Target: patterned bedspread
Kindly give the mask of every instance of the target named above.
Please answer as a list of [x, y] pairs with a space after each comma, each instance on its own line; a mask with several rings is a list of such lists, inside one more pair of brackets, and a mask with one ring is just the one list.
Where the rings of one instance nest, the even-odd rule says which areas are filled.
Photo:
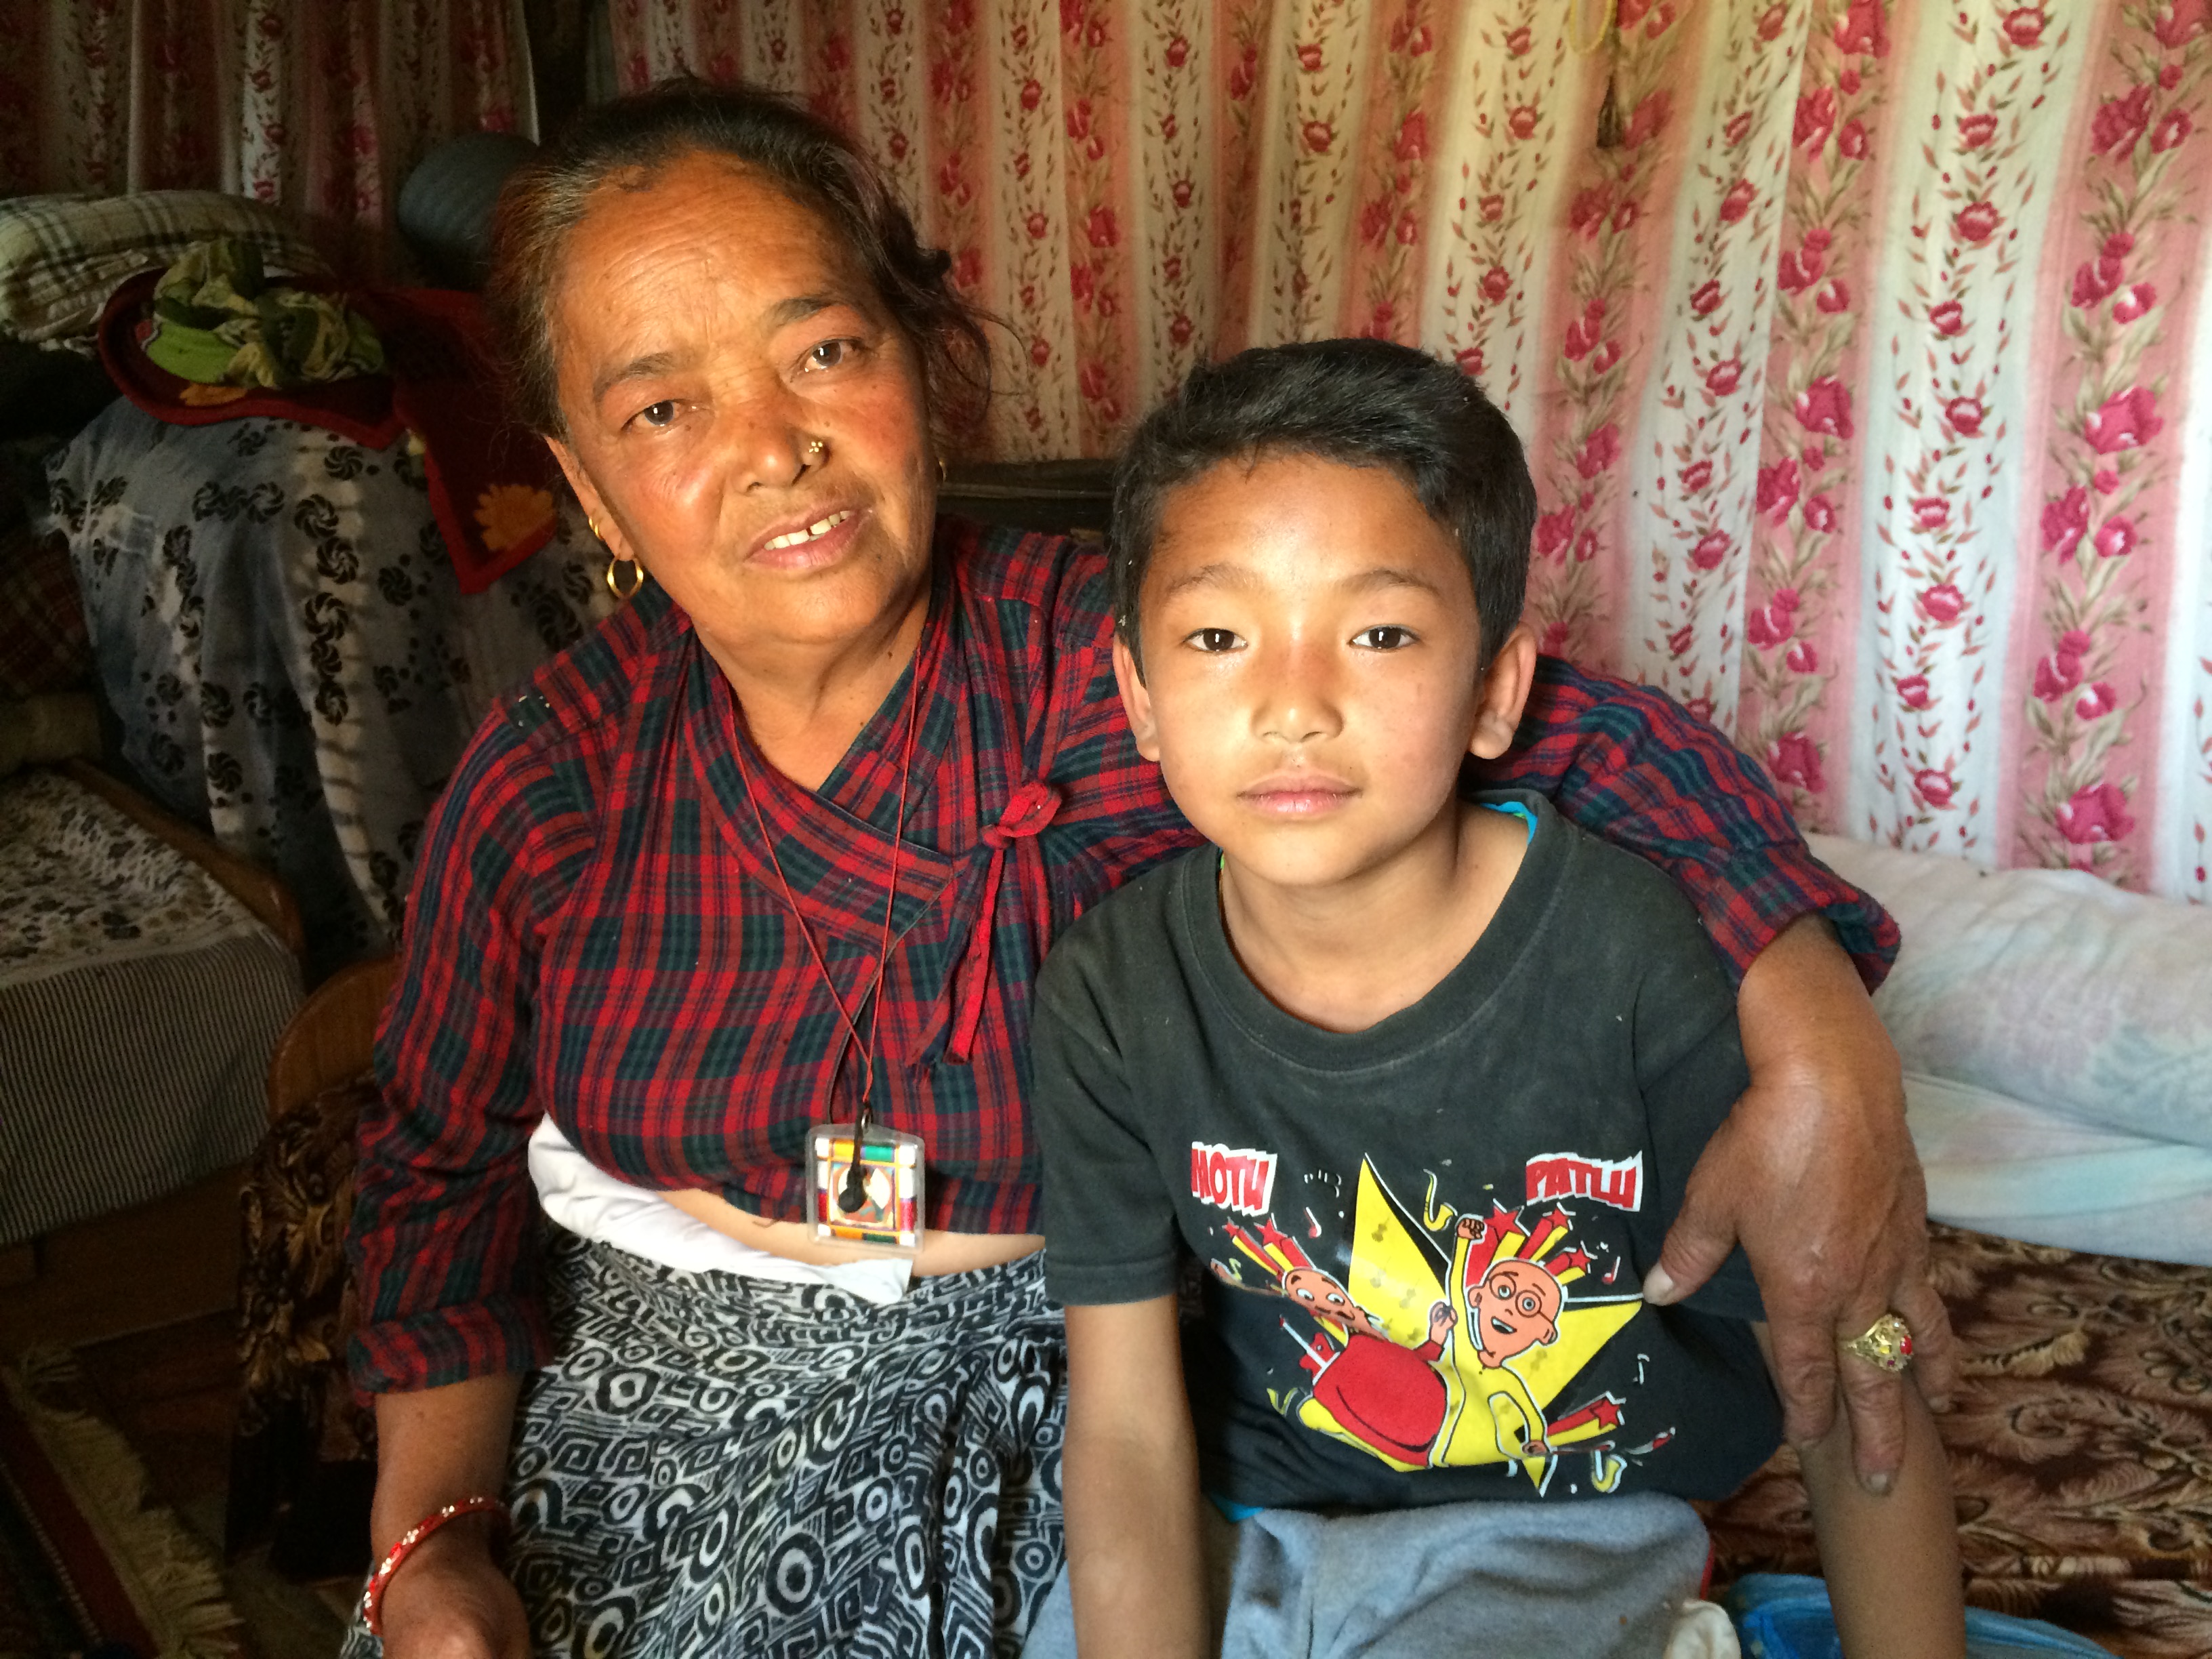
[[242, 1158], [260, 1140], [266, 1118], [263, 1080], [276, 1038], [299, 1001], [298, 967], [285, 949], [210, 877], [108, 804], [61, 775], [34, 769], [0, 782], [0, 1245], [16, 1242], [80, 1218], [152, 1199]]
[[[2202, 1659], [2212, 1651], [2212, 1270], [2075, 1252], [1939, 1226], [1931, 1229], [1935, 1271], [1966, 1354], [1966, 1385], [1941, 1428], [1951, 1466], [1969, 1601], [1999, 1611], [2043, 1619], [2088, 1637], [2129, 1659]], [[1794, 1455], [1787, 1449], [1709, 1518], [1722, 1580], [1754, 1571], [1819, 1571], [1808, 1504]]]
[[198, 427], [169, 426], [118, 400], [49, 463], [53, 520], [69, 539], [106, 693], [125, 723], [125, 758], [169, 808], [284, 878], [301, 905], [315, 966], [325, 969], [385, 946], [397, 932], [424, 816], [490, 700], [611, 609], [599, 553], [570, 499], [557, 502], [558, 529], [546, 550], [477, 596], [461, 595], [429, 505], [422, 463], [405, 436], [385, 452], [367, 450], [321, 428], [264, 418]]

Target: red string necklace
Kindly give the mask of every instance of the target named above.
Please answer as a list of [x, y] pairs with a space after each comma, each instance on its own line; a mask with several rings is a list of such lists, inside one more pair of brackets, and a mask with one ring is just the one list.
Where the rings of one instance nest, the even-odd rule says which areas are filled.
[[[741, 781], [783, 898], [852, 1044], [862, 1056], [864, 1071], [854, 1130], [856, 1147], [871, 1125], [873, 1066], [881, 994], [890, 951], [911, 762], [914, 750], [921, 690], [918, 675], [908, 698], [890, 872], [878, 963], [867, 991], [868, 1032], [864, 1039], [854, 1018], [838, 993], [822, 952], [796, 901], [766, 825], [745, 763], [744, 733], [734, 747]], [[834, 1101], [836, 1079], [842, 1066], [844, 1049], [842, 1043], [831, 1072], [830, 1097]]]

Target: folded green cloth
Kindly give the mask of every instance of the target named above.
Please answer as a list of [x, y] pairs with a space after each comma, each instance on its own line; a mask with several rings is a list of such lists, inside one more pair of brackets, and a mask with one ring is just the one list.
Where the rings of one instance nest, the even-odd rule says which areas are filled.
[[370, 323], [331, 296], [265, 283], [258, 248], [247, 242], [223, 239], [194, 244], [164, 273], [153, 291], [154, 327], [143, 343], [154, 363], [179, 378], [203, 383], [283, 388], [379, 373], [386, 367], [382, 343]]

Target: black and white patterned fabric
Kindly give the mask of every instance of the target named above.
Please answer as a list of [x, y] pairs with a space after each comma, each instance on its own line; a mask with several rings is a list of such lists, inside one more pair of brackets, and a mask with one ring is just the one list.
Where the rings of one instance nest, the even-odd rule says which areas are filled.
[[34, 767], [0, 781], [0, 989], [128, 958], [184, 953], [255, 930], [251, 915], [203, 870], [92, 791], [60, 772]]
[[[827, 1286], [777, 1284], [724, 1273], [685, 1273], [558, 1232], [548, 1261], [562, 1356], [526, 1384], [507, 1492], [517, 1524], [506, 1563], [530, 1613], [536, 1654], [592, 1659], [1013, 1659], [1057, 1574], [1061, 1559], [1060, 1467], [1064, 1418], [1063, 1322], [1045, 1297], [1041, 1256], [980, 1273], [917, 1279], [904, 1300], [879, 1307]], [[343, 1659], [377, 1659], [381, 1646], [356, 1620]]]
[[124, 725], [124, 758], [168, 808], [285, 880], [301, 906], [318, 971], [386, 946], [397, 933], [426, 811], [492, 699], [606, 614], [614, 603], [601, 578], [606, 558], [563, 491], [552, 542], [481, 595], [462, 595], [428, 498], [423, 462], [405, 434], [384, 452], [369, 451], [321, 428], [259, 417], [196, 427], [169, 425], [118, 399], [49, 462], [52, 525], [67, 537], [104, 691]]

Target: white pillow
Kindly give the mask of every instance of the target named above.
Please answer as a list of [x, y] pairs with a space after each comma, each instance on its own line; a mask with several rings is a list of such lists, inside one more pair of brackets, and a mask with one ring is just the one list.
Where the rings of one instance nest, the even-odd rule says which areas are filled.
[[2002, 1236], [2102, 1254], [2212, 1266], [2212, 1151], [2115, 1133], [1954, 1081], [1908, 1072], [1905, 1079], [1909, 1124], [1927, 1176], [1929, 1214], [1937, 1220]]
[[2212, 1146], [2212, 911], [2124, 892], [2082, 872], [2038, 870], [1984, 871], [1961, 860], [1817, 836], [1808, 838], [1818, 857], [1886, 905], [1904, 931], [1904, 950], [1875, 1002], [1910, 1071], [1960, 1082], [2082, 1121], [2154, 1139]]
[[114, 289], [141, 270], [167, 265], [195, 241], [224, 236], [258, 246], [267, 270], [326, 276], [328, 268], [293, 222], [274, 208], [247, 198], [212, 191], [167, 191], [104, 198], [59, 195], [23, 197], [0, 201], [0, 332], [27, 342], [46, 342], [90, 335]]

